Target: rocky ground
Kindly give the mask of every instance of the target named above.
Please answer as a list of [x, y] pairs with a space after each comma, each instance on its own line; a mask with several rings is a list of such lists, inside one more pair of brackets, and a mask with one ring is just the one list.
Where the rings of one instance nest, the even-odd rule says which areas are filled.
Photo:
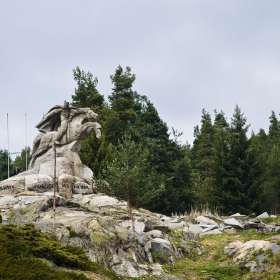
[[[56, 197], [56, 212], [53, 211], [53, 193], [39, 193], [29, 191], [20, 193], [16, 195], [4, 195], [0, 197], [0, 207], [3, 220], [2, 224], [12, 223], [20, 225], [32, 223], [43, 232], [55, 234], [57, 239], [64, 244], [77, 246], [83, 249], [92, 261], [113, 269], [117, 274], [132, 277], [150, 277], [149, 279], [237, 279], [239, 278], [219, 278], [212, 272], [210, 277], [207, 271], [199, 277], [199, 273], [188, 274], [188, 267], [176, 269], [181, 264], [188, 259], [198, 263], [200, 258], [213, 258], [218, 254], [212, 252], [213, 248], [207, 246], [212, 243], [222, 245], [223, 262], [236, 267], [242, 267], [246, 273], [253, 273], [260, 274], [273, 264], [269, 260], [279, 256], [280, 244], [280, 227], [277, 216], [269, 216], [266, 212], [256, 218], [254, 214], [247, 216], [238, 213], [229, 217], [222, 217], [211, 215], [185, 215], [168, 217], [141, 209], [133, 210], [136, 231], [135, 238], [132, 229], [132, 225], [127, 213], [126, 203], [102, 194], [90, 194], [86, 195], [78, 194], [67, 200], [60, 196]], [[249, 234], [252, 238], [244, 238], [244, 234]], [[200, 272], [205, 270], [200, 268]]]

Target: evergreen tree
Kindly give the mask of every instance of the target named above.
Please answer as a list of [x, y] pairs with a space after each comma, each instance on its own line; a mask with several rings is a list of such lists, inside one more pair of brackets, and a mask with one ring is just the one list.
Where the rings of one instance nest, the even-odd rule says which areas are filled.
[[250, 139], [248, 148], [246, 152], [246, 159], [248, 166], [248, 173], [246, 183], [248, 187], [248, 198], [250, 202], [248, 207], [252, 212], [256, 212], [260, 213], [264, 207], [265, 203], [264, 190], [265, 181], [266, 163], [266, 155], [265, 148], [266, 150], [265, 144], [262, 140], [262, 136], [259, 136], [265, 131], [260, 131], [258, 135], [252, 134]]
[[271, 150], [274, 145], [279, 145], [280, 143], [280, 127], [279, 122], [276, 116], [274, 111], [272, 111], [271, 115], [269, 118], [270, 122], [268, 134], [267, 152], [267, 157]]
[[266, 209], [267, 209], [272, 213], [279, 213], [280, 209], [280, 201], [279, 203], [280, 195], [280, 148], [278, 145], [274, 145], [268, 158], [267, 163], [267, 181], [264, 187], [265, 187], [264, 194], [265, 192], [266, 200], [266, 205], [265, 203]]
[[141, 96], [131, 89], [136, 78], [135, 74], [131, 74], [131, 68], [127, 66], [125, 72], [122, 67], [119, 65], [114, 74], [110, 76], [113, 86], [111, 95], [108, 96], [110, 106], [114, 113], [108, 116], [109, 118], [106, 120], [108, 128], [114, 127], [113, 134], [111, 130], [106, 128], [106, 132], [107, 140], [115, 145], [117, 145], [119, 139], [126, 133], [130, 133], [132, 138], [134, 141], [134, 130], [130, 128], [136, 123], [137, 117], [141, 112], [142, 106], [141, 100]]
[[230, 202], [230, 197], [227, 191], [228, 186], [227, 185], [231, 176], [231, 170], [229, 162], [230, 156], [230, 152], [229, 141], [230, 137], [229, 130], [229, 124], [226, 119], [223, 110], [219, 113], [215, 112], [214, 126], [215, 128], [215, 141], [214, 139], [215, 152], [213, 169], [214, 177], [214, 181], [215, 187], [213, 191], [213, 203], [210, 208], [223, 212], [224, 212], [226, 207], [225, 206]]
[[96, 138], [94, 130], [87, 138], [82, 141], [82, 145], [79, 154], [82, 162], [90, 168], [91, 168], [95, 175], [95, 176], [99, 176], [101, 169], [113, 158], [111, 146], [107, 143], [105, 134], [103, 131], [104, 123], [103, 119], [104, 111], [106, 111], [106, 106], [103, 95], [100, 94], [97, 89], [97, 85], [98, 81], [97, 78], [93, 78], [93, 76], [90, 72], [86, 73], [77, 67], [73, 71], [74, 79], [77, 83], [77, 87], [75, 90], [75, 95], [72, 95], [72, 105], [78, 107], [88, 107], [99, 114], [99, 117], [97, 121], [101, 124], [102, 128], [102, 134], [101, 139]]
[[87, 107], [91, 108], [98, 113], [100, 109], [104, 104], [104, 97], [98, 91], [96, 87], [98, 82], [97, 78], [93, 78], [93, 76], [90, 72], [86, 73], [83, 71], [77, 66], [76, 69], [73, 69], [74, 80], [77, 82], [77, 87], [75, 90], [75, 95], [72, 95], [72, 105], [80, 108]]
[[193, 183], [195, 186], [198, 199], [198, 205], [208, 206], [213, 204], [214, 179], [215, 180], [213, 172], [215, 151], [214, 143], [215, 137], [215, 129], [212, 123], [211, 115], [203, 109], [202, 114], [201, 124], [201, 128], [195, 127], [194, 135], [197, 137], [194, 141], [192, 159], [193, 157], [193, 175], [192, 173]]
[[[22, 172], [27, 170], [28, 168], [29, 163], [31, 159], [31, 151], [30, 147], [26, 147], [28, 148], [22, 149], [21, 155], [17, 156], [16, 157], [14, 162], [14, 166], [17, 166], [21, 171]], [[27, 166], [26, 163], [26, 153], [27, 155]]]
[[249, 127], [246, 123], [247, 119], [245, 118], [243, 113], [241, 113], [241, 109], [236, 105], [231, 123], [229, 131], [230, 133], [230, 153], [231, 177], [229, 178], [227, 191], [229, 192], [230, 196], [230, 203], [231, 204], [227, 205], [228, 212], [237, 211], [247, 213], [248, 200], [247, 195], [248, 190], [246, 184], [246, 180], [248, 172], [248, 166], [246, 160], [246, 151], [248, 147], [249, 143], [247, 137], [247, 132]]
[[104, 178], [108, 184], [103, 181], [97, 181], [98, 189], [101, 191], [118, 198], [127, 201], [128, 208], [128, 212], [134, 227], [134, 220], [131, 209], [131, 206], [148, 208], [153, 199], [160, 195], [164, 190], [163, 182], [160, 176], [156, 174], [153, 167], [149, 164], [148, 157], [149, 152], [143, 145], [137, 144], [133, 141], [132, 141], [130, 136], [124, 135], [118, 144], [115, 151], [116, 153], [116, 157], [112, 162], [107, 165], [107, 169], [103, 172]]
[[[0, 181], [8, 178], [8, 151], [6, 150], [1, 150], [0, 148], [0, 162], [1, 166], [0, 173]], [[11, 176], [12, 175], [11, 170], [13, 170], [13, 163], [11, 158], [9, 155], [10, 169], [9, 176]]]

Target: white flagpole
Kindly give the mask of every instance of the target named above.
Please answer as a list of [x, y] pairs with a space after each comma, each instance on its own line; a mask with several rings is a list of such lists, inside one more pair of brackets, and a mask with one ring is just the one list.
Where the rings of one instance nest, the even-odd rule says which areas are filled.
[[26, 153], [26, 172], [27, 170], [27, 117], [25, 112], [25, 121], [26, 135], [26, 147], [25, 145]]
[[10, 174], [10, 167], [9, 154], [10, 156], [9, 151], [9, 133], [8, 118], [8, 112], [7, 115], [7, 133], [8, 147], [8, 179]]

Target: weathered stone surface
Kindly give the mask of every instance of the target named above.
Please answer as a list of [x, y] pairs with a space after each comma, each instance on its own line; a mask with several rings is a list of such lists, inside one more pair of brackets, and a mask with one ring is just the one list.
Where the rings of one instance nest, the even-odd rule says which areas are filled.
[[51, 191], [53, 188], [53, 179], [51, 176], [44, 174], [46, 175], [38, 174], [31, 174], [33, 175], [29, 175], [25, 176], [25, 184], [26, 188], [30, 191], [33, 191], [38, 193], [42, 193], [47, 191]]
[[188, 230], [191, 232], [195, 233], [196, 234], [200, 234], [202, 231], [202, 229], [200, 225], [196, 224], [192, 224], [190, 225]]
[[255, 229], [259, 229], [264, 227], [265, 226], [264, 223], [260, 222], [261, 221], [256, 222], [252, 221], [245, 221], [244, 224], [244, 228], [248, 229], [252, 228]]
[[[86, 118], [91, 119], [95, 119], [98, 115], [89, 108], [80, 108], [70, 107], [66, 101], [63, 106], [56, 105], [50, 109], [40, 122], [36, 126], [40, 132], [35, 138], [33, 142], [32, 156], [29, 167], [29, 170], [18, 174], [18, 175], [0, 182], [0, 194], [15, 194], [27, 190], [41, 193], [52, 189], [54, 184], [54, 178], [58, 179], [58, 190], [66, 198], [72, 197], [72, 192], [77, 193], [86, 194], [93, 193], [92, 175], [92, 171], [82, 163], [78, 154], [81, 147], [81, 141], [85, 138], [94, 130], [97, 138], [101, 137], [100, 126], [97, 122], [90, 122], [82, 123]], [[66, 175], [75, 177], [75, 180], [71, 183], [66, 180]], [[54, 175], [54, 169], [56, 169], [56, 175]]]
[[265, 212], [263, 213], [255, 218], [258, 218], [256, 219], [265, 218], [269, 218], [269, 216], [267, 212]]
[[164, 233], [162, 231], [158, 230], [153, 230], [151, 231], [150, 231], [146, 233], [146, 237], [150, 239], [155, 238], [160, 238], [164, 239]]
[[224, 252], [232, 256], [233, 256], [233, 261], [235, 264], [239, 264], [241, 262], [248, 260], [254, 251], [259, 251], [260, 249], [264, 250], [264, 251], [269, 249], [272, 247], [272, 243], [268, 241], [260, 240], [250, 240], [250, 241], [243, 243], [239, 241], [234, 241], [224, 248]]
[[68, 174], [63, 174], [58, 177], [58, 191], [64, 198], [68, 199], [72, 197], [72, 192], [73, 184], [75, 180], [75, 177]]
[[265, 225], [265, 226], [259, 229], [258, 228], [258, 232], [264, 234], [268, 234], [274, 231], [275, 231], [275, 227], [271, 225]]
[[[145, 226], [144, 222], [139, 221], [135, 220], [134, 222], [135, 230], [137, 233], [140, 233], [144, 231]], [[123, 227], [132, 229], [132, 221], [130, 220], [126, 220], [124, 221], [123, 221], [119, 224]]]
[[6, 196], [0, 197], [0, 206], [5, 205], [13, 205], [17, 203], [18, 202], [18, 198], [17, 200], [14, 196], [10, 195], [8, 195]]
[[111, 206], [122, 205], [126, 206], [126, 202], [121, 202], [118, 200], [116, 198], [101, 194], [97, 194], [92, 196], [91, 196], [89, 204], [91, 206], [96, 206], [100, 207], [105, 206]]
[[146, 246], [145, 244], [145, 249], [158, 254], [163, 254], [167, 256], [169, 256], [174, 255], [174, 251], [172, 247], [170, 242], [167, 240], [159, 238], [155, 238], [147, 242]]
[[73, 183], [72, 188], [72, 192], [76, 194], [89, 194], [93, 193], [93, 190], [92, 185], [90, 185], [82, 181], [77, 181]]
[[200, 235], [205, 235], [218, 234], [222, 234], [222, 232], [218, 229], [214, 229], [212, 230], [202, 231]]
[[227, 225], [229, 225], [236, 228], [243, 228], [243, 225], [238, 221], [234, 218], [229, 218], [222, 221]]
[[265, 264], [261, 263], [262, 264], [257, 264], [257, 262], [255, 261], [251, 261], [249, 262], [244, 265], [245, 267], [250, 269], [250, 272], [259, 272], [264, 270], [265, 268]]
[[242, 220], [248, 217], [245, 215], [239, 214], [241, 213], [236, 213], [232, 215], [231, 214], [230, 218], [241, 219]]
[[184, 221], [178, 222], [178, 220], [174, 221], [176, 220], [165, 220], [164, 223], [166, 223], [169, 228], [174, 229], [184, 227], [186, 224]]
[[18, 199], [21, 203], [27, 205], [37, 201], [44, 200], [48, 197], [43, 195], [41, 196], [19, 196]]
[[91, 182], [93, 177], [93, 173], [92, 170], [85, 165], [81, 164], [79, 167], [79, 177], [83, 178]]
[[11, 194], [15, 194], [20, 192], [25, 191], [25, 181], [24, 177], [20, 176], [15, 176], [0, 182], [0, 195]]
[[211, 219], [203, 216], [199, 216], [195, 218], [196, 223], [200, 224], [213, 225], [218, 225], [218, 223]]

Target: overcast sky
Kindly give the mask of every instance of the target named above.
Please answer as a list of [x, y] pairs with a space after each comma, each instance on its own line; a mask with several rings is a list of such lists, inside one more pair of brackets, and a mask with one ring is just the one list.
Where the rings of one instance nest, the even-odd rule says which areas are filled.
[[64, 100], [70, 101], [76, 87], [72, 71], [76, 66], [98, 78], [98, 91], [106, 97], [111, 93], [112, 85], [110, 79], [118, 65], [131, 67], [136, 76], [134, 88], [139, 94], [148, 96], [169, 128], [173, 127], [179, 131], [183, 131], [182, 142], [193, 143], [193, 127], [200, 123], [203, 108], [214, 116], [213, 109], [223, 110], [229, 121], [232, 116], [236, 103], [240, 106], [252, 131], [258, 132], [260, 128], [268, 129], [270, 116], [273, 109], [278, 117], [280, 110], [280, 1], [240, 0], [194, 0], [190, 1], [176, 0], [99, 0], [85, 0], [81, 1], [63, 0], [27, 0], [0, 0], [0, 95], [1, 99], [0, 120], [0, 149], [8, 149], [7, 130], [7, 112], [9, 116], [9, 152], [17, 152], [24, 148], [26, 143], [26, 123], [27, 125], [27, 145], [32, 147], [33, 140], [38, 132], [35, 126], [53, 105], [62, 104]]

